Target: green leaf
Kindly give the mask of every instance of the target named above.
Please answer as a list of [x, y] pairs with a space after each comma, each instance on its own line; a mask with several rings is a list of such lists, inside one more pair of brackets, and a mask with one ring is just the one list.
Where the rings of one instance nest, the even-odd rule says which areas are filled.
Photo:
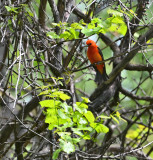
[[90, 102], [89, 98], [84, 97], [80, 97], [82, 98], [84, 103], [89, 103]]
[[31, 11], [27, 11], [27, 13], [30, 15], [28, 16], [34, 17], [34, 15]]
[[[79, 122], [77, 121], [81, 118], [79, 117], [82, 117], [82, 114], [79, 113], [81, 112], [75, 111], [73, 117], [73, 122], [76, 122], [74, 123]], [[74, 105], [75, 107], [75, 104]]]
[[8, 6], [5, 6], [6, 10], [9, 12], [10, 12], [12, 8]]
[[23, 8], [25, 9], [29, 16], [34, 17], [34, 15], [30, 10], [27, 4], [20, 4], [22, 7]]
[[61, 101], [55, 100], [57, 101], [53, 100], [45, 100], [40, 102], [39, 102], [42, 107], [49, 107], [53, 108], [58, 107], [61, 103]]
[[119, 124], [119, 121], [112, 115], [110, 115], [111, 118]]
[[62, 86], [63, 86], [63, 82], [62, 81], [58, 81], [58, 83]]
[[66, 94], [61, 92], [62, 93], [59, 93], [60, 98], [64, 101], [70, 99], [71, 97], [67, 95]]
[[76, 110], [73, 116], [73, 122], [77, 123], [78, 124], [88, 124], [87, 119], [86, 121], [85, 117], [82, 117], [84, 116], [77, 111]]
[[45, 124], [46, 123], [52, 124], [51, 123], [55, 125], [56, 125], [58, 121], [57, 116], [52, 116], [54, 115], [50, 116], [47, 115], [45, 120]]
[[20, 8], [18, 7], [11, 7], [13, 6], [9, 7], [11, 6], [5, 6], [5, 7], [8, 12], [11, 12], [18, 13], [18, 11], [16, 11]]
[[82, 138], [86, 140], [90, 140], [91, 138], [91, 136], [89, 135], [84, 135]]
[[63, 149], [58, 149], [53, 152], [53, 157], [52, 155], [53, 160], [56, 160], [58, 158], [59, 154], [62, 150]]
[[[58, 135], [63, 139], [68, 140], [66, 139], [71, 139], [71, 136], [70, 138], [71, 133], [69, 132], [57, 132]], [[66, 138], [67, 137], [69, 138]]]
[[78, 120], [79, 124], [85, 125], [83, 124], [87, 124], [87, 120], [83, 117], [80, 117], [79, 122]]
[[95, 28], [95, 24], [93, 23], [89, 23], [88, 25], [88, 29], [94, 29]]
[[86, 24], [82, 18], [79, 22], [80, 24], [85, 25], [86, 25]]
[[72, 120], [69, 118], [66, 119], [58, 118], [59, 121], [58, 126], [62, 125], [68, 122], [68, 123], [72, 124]]
[[55, 124], [49, 124], [48, 129], [49, 130], [53, 130], [55, 126], [53, 125]]
[[125, 24], [124, 19], [123, 18], [118, 16], [119, 17], [115, 17], [112, 19], [112, 23], [119, 24]]
[[75, 151], [75, 147], [73, 143], [65, 141], [61, 139], [58, 141], [60, 141], [60, 145], [63, 151], [67, 153], [68, 154], [69, 154]]
[[135, 32], [134, 35], [135, 38], [137, 38], [141, 35], [137, 32]]
[[93, 29], [85, 28], [85, 27], [80, 31], [87, 36], [92, 36], [90, 35], [98, 34], [101, 29], [101, 27], [96, 27]]
[[70, 28], [69, 30], [73, 36], [74, 39], [78, 39], [79, 37], [79, 32], [74, 29], [75, 28]]
[[72, 138], [73, 143], [76, 144], [82, 140], [79, 138]]
[[57, 110], [54, 108], [49, 108], [51, 107], [47, 108], [47, 112], [46, 113], [51, 116], [53, 115], [57, 115]]
[[107, 12], [109, 14], [111, 14], [115, 16], [121, 16], [119, 17], [123, 16], [123, 13], [120, 12], [116, 10], [108, 9]]
[[97, 18], [93, 18], [91, 21], [91, 23], [98, 23], [96, 24], [102, 23], [101, 19]]
[[83, 135], [83, 133], [77, 128], [72, 128], [73, 132], [78, 135], [82, 137]]
[[73, 39], [73, 36], [71, 35], [72, 34], [67, 31], [63, 32], [65, 33], [60, 34], [60, 38], [64, 38], [65, 40], [69, 39]]
[[87, 36], [92, 36], [90, 35], [98, 34], [101, 29], [101, 27], [96, 27], [93, 29], [85, 28], [85, 27], [80, 31]]
[[109, 29], [109, 31], [114, 32], [116, 32], [118, 29], [118, 25], [116, 24], [112, 24]]
[[109, 130], [109, 128], [102, 124], [100, 124], [95, 128], [98, 133], [107, 133]]
[[77, 102], [75, 103], [79, 106], [78, 107], [87, 109], [88, 107], [88, 105], [83, 102]]
[[46, 91], [42, 91], [39, 95], [39, 96], [42, 95], [46, 95], [52, 92], [51, 90], [44, 90]]
[[61, 26], [57, 23], [51, 23], [51, 25], [56, 26]]
[[65, 131], [63, 130], [69, 127], [73, 127], [74, 123], [71, 121], [72, 122], [67, 122], [67, 120], [63, 120], [62, 122], [60, 119], [60, 123], [61, 125], [62, 123], [62, 127], [60, 124], [59, 128], [58, 126], [56, 127], [60, 130], [58, 131]]
[[102, 124], [96, 123], [90, 123], [90, 126], [96, 130], [98, 134], [99, 133], [107, 133], [109, 130], [109, 128]]
[[63, 119], [68, 119], [69, 117], [65, 115], [65, 113], [61, 110], [63, 109], [58, 109], [58, 111], [57, 111], [59, 116]]
[[53, 98], [54, 97], [59, 98], [65, 101], [66, 100], [71, 98], [71, 97], [61, 91], [54, 91], [53, 93], [53, 90], [51, 95], [48, 95], [48, 96]]
[[99, 33], [106, 33], [108, 31], [104, 28], [103, 28], [99, 30]]
[[54, 39], [59, 39], [61, 37], [54, 32], [47, 32], [46, 35], [51, 38]]
[[120, 119], [118, 120], [123, 120], [124, 122], [128, 122], [121, 117], [119, 112], [117, 110], [115, 115]]
[[81, 32], [87, 36], [90, 36], [94, 34], [91, 29], [87, 28], [84, 27], [81, 31]]
[[103, 115], [101, 115], [96, 118], [107, 119], [112, 119], [110, 117]]
[[91, 111], [87, 111], [84, 115], [87, 119], [89, 122], [94, 122], [95, 120], [95, 118], [92, 112]]
[[82, 104], [81, 106], [81, 102], [75, 102], [77, 103], [73, 105], [77, 111], [78, 111], [83, 114], [84, 113], [88, 112], [87, 111], [86, 106], [88, 107], [85, 103], [84, 105]]
[[62, 106], [64, 110], [67, 114], [68, 112], [71, 113], [73, 111], [71, 106], [70, 106], [65, 102], [61, 104], [61, 108]]
[[119, 27], [118, 32], [123, 35], [125, 35], [127, 31], [127, 27], [126, 24], [121, 24]]
[[82, 29], [83, 27], [81, 24], [77, 23], [72, 23], [71, 26], [72, 28], [77, 29]]
[[90, 127], [88, 127], [78, 126], [78, 130], [83, 130], [81, 131], [85, 130], [83, 131], [89, 131], [90, 132], [94, 130]]
[[94, 130], [90, 127], [80, 127], [78, 128], [72, 128], [72, 131], [76, 134], [80, 136], [85, 139], [87, 138], [90, 139], [91, 138], [90, 135], [86, 134], [86, 135], [81, 132], [82, 131], [89, 131], [89, 133], [93, 131]]

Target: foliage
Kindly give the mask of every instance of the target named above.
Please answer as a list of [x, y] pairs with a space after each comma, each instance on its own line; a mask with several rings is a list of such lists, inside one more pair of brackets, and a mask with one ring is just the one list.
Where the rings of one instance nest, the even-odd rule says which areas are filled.
[[90, 23], [85, 23], [82, 19], [78, 22], [80, 23], [75, 22], [69, 25], [69, 23], [52, 23], [52, 26], [60, 28], [61, 34], [59, 35], [52, 31], [51, 32], [47, 32], [47, 36], [54, 39], [59, 39], [63, 38], [65, 40], [79, 39], [79, 34], [80, 32], [84, 34], [86, 37], [91, 36], [95, 34], [111, 32], [113, 32], [117, 30], [118, 33], [124, 36], [127, 30], [127, 27], [124, 21], [123, 14], [121, 11], [116, 11], [109, 9], [108, 12], [108, 14], [112, 14], [110, 18], [108, 18], [105, 20], [103, 20], [99, 18], [93, 18]]
[[[86, 104], [90, 102], [88, 98], [82, 97], [83, 100], [81, 102], [77, 102], [72, 106], [68, 105], [67, 101], [70, 100], [71, 97], [66, 94], [62, 91], [58, 89], [50, 89], [53, 87], [49, 85], [45, 86], [45, 90], [44, 91], [40, 93], [40, 95], [44, 95], [47, 99], [40, 102], [40, 104], [44, 109], [44, 113], [46, 117], [44, 122], [48, 124], [48, 129], [54, 131], [60, 138], [58, 139], [60, 148], [55, 151], [52, 158], [56, 159], [59, 153], [62, 151], [66, 152], [68, 154], [74, 152], [77, 147], [77, 145], [82, 139], [86, 140], [90, 140], [92, 139], [92, 135], [94, 132], [101, 133], [106, 133], [110, 130], [106, 126], [102, 124], [104, 119], [109, 117], [101, 115], [96, 118], [95, 117], [92, 112], [88, 110], [88, 105]], [[44, 88], [43, 85], [42, 88]]]

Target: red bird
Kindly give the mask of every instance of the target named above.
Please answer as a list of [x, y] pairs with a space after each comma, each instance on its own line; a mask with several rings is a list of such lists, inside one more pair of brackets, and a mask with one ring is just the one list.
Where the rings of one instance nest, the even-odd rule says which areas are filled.
[[99, 62], [99, 64], [95, 64], [94, 67], [94, 68], [96, 72], [95, 82], [99, 85], [100, 84], [104, 81], [105, 81], [109, 78], [108, 77], [106, 73], [105, 64], [102, 62], [101, 64], [100, 61], [103, 61], [104, 59], [101, 51], [93, 40], [87, 40], [86, 44], [88, 45], [87, 56], [91, 63], [92, 64], [97, 63]]

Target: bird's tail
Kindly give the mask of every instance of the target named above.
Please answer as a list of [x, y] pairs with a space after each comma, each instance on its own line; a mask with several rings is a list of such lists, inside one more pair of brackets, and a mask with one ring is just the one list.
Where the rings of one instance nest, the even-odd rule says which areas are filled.
[[99, 71], [96, 71], [96, 73], [95, 82], [99, 85], [103, 82], [107, 80], [108, 78], [108, 76], [105, 70], [102, 75]]

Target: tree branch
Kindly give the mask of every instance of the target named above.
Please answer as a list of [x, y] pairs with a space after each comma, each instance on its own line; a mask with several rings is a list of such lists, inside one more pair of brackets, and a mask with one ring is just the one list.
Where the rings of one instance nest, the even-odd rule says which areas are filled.
[[39, 21], [38, 19], [39, 22], [43, 29], [45, 26], [45, 12], [47, 1], [48, 0], [40, 0], [39, 13]]
[[152, 72], [153, 70], [153, 66], [152, 65], [148, 65], [136, 64], [127, 64], [125, 68], [126, 70], [135, 71], [145, 71]]
[[139, 100], [152, 101], [153, 99], [153, 97], [147, 96], [138, 96], [134, 94], [133, 93], [126, 90], [122, 87], [120, 87], [119, 90], [120, 92], [129, 97], [133, 99]]
[[48, 0], [48, 1], [53, 13], [53, 18], [54, 16], [55, 23], [59, 23], [60, 19], [59, 11], [58, 10], [54, 0]]

